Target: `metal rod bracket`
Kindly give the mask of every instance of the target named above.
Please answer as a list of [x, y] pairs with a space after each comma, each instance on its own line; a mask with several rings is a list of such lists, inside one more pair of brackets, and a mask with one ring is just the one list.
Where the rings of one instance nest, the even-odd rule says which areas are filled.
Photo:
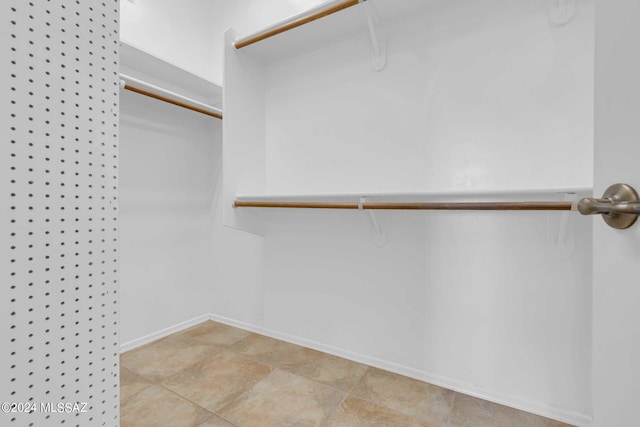
[[373, 5], [372, 0], [358, 0], [365, 12], [372, 44], [372, 68], [376, 71], [381, 71], [386, 65], [387, 58], [386, 49], [386, 45], [379, 16]]
[[635, 223], [640, 212], [640, 198], [634, 188], [626, 184], [617, 183], [607, 188], [601, 199], [591, 198], [582, 198], [578, 204], [578, 210], [584, 215], [602, 214], [604, 221], [610, 226], [617, 229], [625, 229], [630, 227]]
[[550, 0], [551, 4], [550, 9], [550, 21], [557, 25], [564, 25], [571, 21], [574, 16], [576, 12], [576, 5], [575, 0]]
[[[375, 214], [373, 210], [367, 209], [367, 213], [373, 230], [372, 243], [377, 247], [383, 247], [386, 243], [387, 239], [384, 232], [380, 226]], [[365, 204], [368, 197], [364, 196], [360, 198], [358, 204], [358, 209], [362, 210], [366, 209]]]
[[[567, 258], [573, 254], [574, 244], [572, 229], [573, 229], [571, 222], [572, 211], [562, 211], [560, 217], [560, 222], [559, 222], [557, 235], [555, 241], [554, 254], [560, 258]], [[572, 203], [572, 208], [576, 205], [577, 207], [577, 195], [573, 192], [562, 193], [561, 200]]]

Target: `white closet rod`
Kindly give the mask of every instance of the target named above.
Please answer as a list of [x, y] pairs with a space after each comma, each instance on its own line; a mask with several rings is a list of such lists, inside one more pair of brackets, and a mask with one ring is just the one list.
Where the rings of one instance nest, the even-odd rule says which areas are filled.
[[207, 115], [215, 118], [222, 119], [222, 111], [214, 107], [176, 93], [152, 84], [143, 81], [124, 74], [120, 73], [121, 85], [124, 89], [165, 102]]

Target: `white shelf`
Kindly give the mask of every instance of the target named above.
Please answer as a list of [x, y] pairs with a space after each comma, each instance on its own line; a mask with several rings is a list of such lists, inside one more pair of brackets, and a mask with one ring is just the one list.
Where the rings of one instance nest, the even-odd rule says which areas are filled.
[[487, 200], [506, 201], [532, 201], [559, 200], [566, 193], [575, 193], [577, 197], [591, 196], [594, 188], [588, 187], [575, 187], [573, 188], [534, 189], [504, 190], [463, 190], [420, 192], [401, 192], [393, 193], [383, 192], [379, 193], [365, 192], [361, 193], [301, 194], [282, 193], [260, 194], [237, 194], [236, 201], [303, 201], [318, 202], [335, 201], [340, 202], [357, 201], [364, 196], [368, 197], [373, 201], [397, 202], [401, 201], [405, 202], [452, 201], [483, 201]]
[[[321, 49], [346, 37], [350, 38], [357, 34], [368, 40], [369, 36], [365, 12], [359, 4], [343, 10], [242, 48], [241, 51], [257, 57], [268, 63], [277, 62], [287, 58]], [[440, 0], [375, 0], [373, 4], [380, 17], [383, 28], [385, 22], [393, 19], [398, 16], [414, 12]], [[271, 29], [282, 23], [287, 23], [307, 13], [302, 12], [246, 35], [241, 35], [240, 39]], [[334, 1], [326, 1], [314, 9], [318, 9]]]
[[125, 74], [209, 105], [222, 109], [222, 86], [216, 83], [180, 67], [147, 51], [125, 41], [120, 41], [120, 71]]

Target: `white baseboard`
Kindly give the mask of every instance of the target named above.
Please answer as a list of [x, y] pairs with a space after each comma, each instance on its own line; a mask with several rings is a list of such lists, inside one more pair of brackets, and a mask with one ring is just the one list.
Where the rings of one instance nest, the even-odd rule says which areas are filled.
[[580, 427], [588, 427], [592, 425], [592, 417], [552, 407], [543, 403], [530, 401], [477, 387], [454, 379], [443, 377], [402, 365], [353, 352], [299, 337], [217, 315], [211, 314], [209, 318], [214, 321], [298, 345], [310, 348], [347, 359], [419, 380], [495, 403], [532, 413]]
[[161, 330], [127, 342], [120, 345], [120, 353], [123, 353], [167, 336], [203, 322], [210, 320], [211, 316], [210, 314], [204, 314], [197, 317], [177, 324]]

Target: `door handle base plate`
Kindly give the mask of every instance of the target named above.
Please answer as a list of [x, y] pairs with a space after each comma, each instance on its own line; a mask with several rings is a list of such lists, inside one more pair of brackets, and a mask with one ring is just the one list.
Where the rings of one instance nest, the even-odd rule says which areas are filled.
[[[634, 188], [626, 184], [619, 183], [609, 186], [601, 198], [608, 199], [612, 202], [629, 202], [638, 201], [640, 198]], [[638, 216], [633, 214], [617, 213], [609, 213], [601, 215], [605, 222], [610, 226], [617, 229], [625, 229], [631, 227], [637, 220]]]

